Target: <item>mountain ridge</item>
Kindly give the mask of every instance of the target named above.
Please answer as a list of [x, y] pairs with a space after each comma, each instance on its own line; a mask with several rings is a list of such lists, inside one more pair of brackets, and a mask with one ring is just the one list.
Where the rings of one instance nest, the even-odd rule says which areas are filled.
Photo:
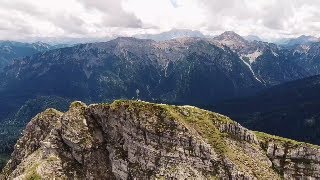
[[[2, 178], [90, 178], [126, 179], [130, 177], [142, 179], [175, 178], [247, 178], [251, 179], [260, 178], [284, 179], [297, 178], [319, 178], [320, 162], [319, 156], [320, 150], [318, 146], [314, 146], [250, 131], [225, 116], [188, 106], [173, 106], [162, 104], [155, 104], [138, 101], [116, 101], [111, 104], [95, 104], [87, 106], [79, 101], [71, 104], [69, 111], [62, 113], [53, 109], [49, 109], [39, 114], [29, 123], [23, 136], [18, 142], [11, 159], [1, 174]], [[300, 158], [299, 162], [293, 161]]]
[[10, 65], [13, 61], [21, 59], [27, 56], [31, 56], [31, 55], [54, 49], [56, 49], [64, 47], [71, 46], [71, 45], [64, 44], [60, 44], [52, 45], [42, 42], [39, 41], [31, 43], [22, 42], [14, 41], [0, 40], [0, 72], [2, 72], [6, 66]]
[[[239, 92], [241, 86], [245, 86], [252, 88], [249, 86], [260, 86], [244, 63], [239, 59], [231, 51], [223, 49], [207, 41], [200, 39], [179, 39], [158, 43], [148, 40], [140, 40], [132, 38], [117, 38], [117, 39], [104, 43], [84, 44], [73, 47], [49, 51], [29, 57], [15, 63], [7, 68], [3, 84], [17, 82], [20, 87], [19, 82], [24, 83], [30, 77], [36, 79], [46, 76], [56, 75], [56, 71], [61, 71], [61, 69], [67, 69], [62, 74], [73, 69], [74, 73], [64, 76], [72, 78], [72, 74], [78, 73], [77, 78], [82, 78], [87, 81], [93, 78], [107, 78], [101, 76], [103, 71], [100, 69], [105, 66], [109, 75], [105, 75], [120, 82], [124, 80], [124, 76], [134, 75], [135, 79], [142, 78], [139, 74], [133, 70], [145, 71], [140, 74], [148, 73], [152, 78], [148, 84], [150, 92], [156, 86], [160, 86], [167, 81], [174, 81], [171, 88], [177, 89], [176, 85], [180, 86], [177, 81], [178, 76], [184, 75], [188, 80], [191, 75], [198, 79], [199, 75], [204, 76], [204, 69], [208, 70], [207, 72], [215, 73], [222, 78], [226, 79], [226, 86], [233, 86], [230, 93], [235, 95], [246, 91]], [[144, 90], [145, 97], [148, 93], [147, 87], [137, 87], [130, 92], [129, 99], [133, 96], [136, 89]], [[46, 81], [37, 85], [46, 84], [49, 79], [42, 79]], [[237, 74], [244, 74], [238, 78]], [[238, 81], [242, 81], [244, 85], [241, 85]], [[75, 79], [70, 79], [70, 81], [78, 81]], [[29, 85], [23, 85], [22, 89]], [[110, 66], [115, 66], [112, 70]], [[190, 82], [195, 82], [191, 78]], [[205, 65], [209, 65], [207, 69]], [[125, 79], [133, 79], [129, 77]], [[156, 94], [155, 97], [160, 97]], [[203, 77], [207, 79], [210, 77]]]

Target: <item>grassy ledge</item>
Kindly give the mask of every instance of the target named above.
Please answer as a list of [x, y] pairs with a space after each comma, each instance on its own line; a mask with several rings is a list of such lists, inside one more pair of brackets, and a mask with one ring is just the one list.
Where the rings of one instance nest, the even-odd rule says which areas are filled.
[[270, 142], [272, 142], [280, 144], [287, 147], [294, 148], [298, 147], [307, 146], [313, 148], [320, 149], [320, 146], [315, 145], [303, 142], [300, 142], [290, 139], [277, 136], [264, 133], [263, 132], [253, 131], [259, 140], [262, 144], [266, 145]]

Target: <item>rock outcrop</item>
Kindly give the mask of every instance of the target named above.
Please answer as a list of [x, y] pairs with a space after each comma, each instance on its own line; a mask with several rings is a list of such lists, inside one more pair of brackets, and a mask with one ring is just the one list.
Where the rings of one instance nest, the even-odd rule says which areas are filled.
[[153, 179], [284, 179], [320, 179], [320, 147], [319, 147], [248, 130], [225, 116], [189, 106], [172, 106], [161, 104], [155, 104], [138, 101], [116, 101], [111, 104], [94, 104], [88, 106], [80, 102], [73, 102], [66, 114], [50, 109], [37, 115], [27, 126], [22, 138], [18, 141], [11, 158], [2, 172], [0, 179]]

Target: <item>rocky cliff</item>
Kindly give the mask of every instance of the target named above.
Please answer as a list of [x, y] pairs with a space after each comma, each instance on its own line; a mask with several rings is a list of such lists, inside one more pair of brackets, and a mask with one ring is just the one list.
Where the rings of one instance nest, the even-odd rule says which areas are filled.
[[59, 112], [53, 109], [49, 109], [37, 115], [27, 126], [22, 137], [17, 143], [11, 158], [2, 172], [0, 179], [136, 179], [283, 179], [320, 179], [320, 147], [298, 142], [248, 130], [225, 116], [189, 106], [172, 106], [161, 104], [155, 104], [137, 101], [116, 101], [111, 104], [94, 104], [88, 106], [80, 102], [74, 102], [66, 113]]

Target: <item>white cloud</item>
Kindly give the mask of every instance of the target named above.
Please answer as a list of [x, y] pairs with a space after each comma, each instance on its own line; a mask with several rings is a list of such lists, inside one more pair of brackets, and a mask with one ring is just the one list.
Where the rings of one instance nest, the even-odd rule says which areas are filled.
[[38, 36], [43, 37], [53, 37], [57, 36], [59, 37], [68, 36], [72, 37], [103, 36], [108, 36], [117, 33], [122, 28], [141, 28], [141, 21], [132, 14], [123, 10], [122, 7], [121, 1], [104, 0], [54, 0], [43, 0], [39, 1], [31, 0], [2, 0], [0, 3], [0, 13], [1, 17], [0, 22], [0, 39], [18, 39]]
[[129, 11], [134, 13], [145, 25], [153, 27], [157, 27], [161, 29], [182, 28], [189, 28], [194, 29], [201, 28], [205, 22], [204, 10], [200, 7], [197, 1], [191, 0], [174, 0], [176, 1], [168, 0], [126, 0], [124, 4], [125, 9]]
[[276, 38], [286, 36], [295, 36], [303, 34], [314, 35], [318, 35], [320, 29], [319, 24], [320, 20], [317, 11], [320, 7], [320, 2], [316, 0], [254, 0], [256, 1], [248, 0], [226, 0], [222, 1], [218, 0], [199, 0], [200, 3], [206, 11], [207, 19], [212, 19], [206, 24], [209, 31], [219, 31], [232, 30], [244, 35], [253, 34], [269, 38]]
[[196, 30], [200, 30], [207, 33], [219, 33], [228, 30], [232, 30], [243, 35], [253, 34], [268, 38], [272, 38], [292, 36], [297, 36], [302, 34], [311, 35], [318, 35], [320, 30], [320, 10], [320, 0], [222, 0], [113, 0], [43, 0], [39, 1], [35, 0], [0, 0], [0, 39], [27, 39], [33, 37], [101, 37], [110, 36], [118, 34], [123, 35], [131, 35], [136, 33], [165, 31], [174, 28], [186, 28]]

